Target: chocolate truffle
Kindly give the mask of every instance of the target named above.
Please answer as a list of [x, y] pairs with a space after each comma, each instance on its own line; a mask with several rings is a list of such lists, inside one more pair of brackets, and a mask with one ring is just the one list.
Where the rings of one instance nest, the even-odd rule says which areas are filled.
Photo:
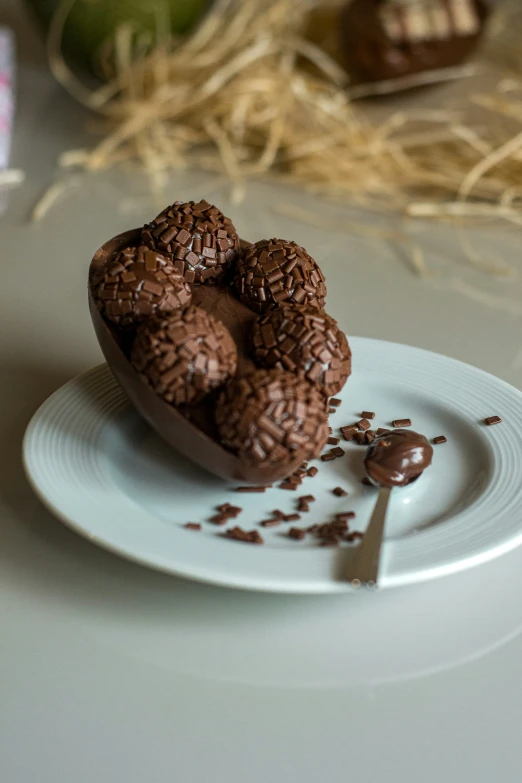
[[364, 461], [367, 474], [372, 484], [383, 487], [399, 487], [408, 485], [417, 479], [425, 469], [431, 465], [433, 454], [433, 448], [424, 436], [411, 430], [397, 429], [377, 437], [368, 448]]
[[481, 36], [489, 9], [483, 0], [352, 0], [344, 10], [340, 27], [342, 49], [348, 69], [360, 81], [377, 81], [407, 76], [427, 70], [445, 68], [458, 65], [473, 53]]
[[305, 305], [293, 305], [269, 312], [258, 319], [253, 328], [253, 346], [254, 358], [259, 365], [270, 368], [275, 367], [293, 372], [317, 385], [325, 395], [332, 396], [341, 390], [351, 372], [351, 352], [345, 335], [338, 327], [336, 321], [324, 312]]
[[142, 233], [142, 240], [147, 246], [160, 252], [169, 258], [188, 283], [192, 284], [196, 283], [215, 284], [234, 263], [239, 249], [239, 238], [232, 222], [216, 207], [203, 200], [197, 203], [193, 201], [187, 203], [177, 202], [163, 210], [152, 222], [144, 226]]
[[325, 278], [314, 259], [301, 247], [295, 243], [284, 240], [273, 239], [259, 241], [246, 249], [238, 261], [234, 282], [242, 302], [255, 312], [260, 313], [277, 308], [284, 304], [307, 304], [312, 307], [323, 309], [326, 292]]
[[107, 264], [101, 273], [95, 289], [95, 297], [98, 308], [109, 321], [124, 327], [137, 324], [153, 315], [164, 314], [189, 305], [192, 297], [190, 288], [169, 260], [157, 252], [144, 246], [126, 248], [117, 253]]
[[185, 310], [176, 312], [165, 318], [150, 319], [138, 329], [131, 355], [131, 362], [156, 392], [168, 402], [176, 406], [198, 402], [209, 392], [223, 384], [235, 374], [237, 366], [237, 349], [231, 335], [222, 323], [198, 307], [191, 306]]
[[324, 398], [317, 388], [293, 374], [275, 370], [258, 370], [245, 377], [232, 381], [219, 396], [215, 411], [215, 418], [223, 445], [238, 455], [243, 462], [259, 466], [277, 466], [293, 461], [297, 455], [303, 460], [310, 460], [320, 453], [329, 435], [327, 411]]

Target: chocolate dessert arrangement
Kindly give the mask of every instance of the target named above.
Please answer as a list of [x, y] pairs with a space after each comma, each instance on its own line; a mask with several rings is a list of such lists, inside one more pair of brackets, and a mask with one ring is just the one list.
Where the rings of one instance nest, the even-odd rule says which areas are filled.
[[90, 267], [89, 284], [91, 314], [100, 344], [113, 373], [137, 409], [164, 439], [192, 460], [219, 476], [256, 486], [291, 477], [304, 461], [318, 457], [329, 437], [328, 398], [342, 389], [351, 371], [351, 352], [346, 338], [333, 318], [325, 313], [326, 281], [316, 261], [296, 242], [279, 239], [262, 240], [252, 244], [241, 242], [232, 221], [214, 206], [204, 201], [171, 204], [147, 225], [109, 240], [95, 255]]
[[378, 81], [414, 75], [426, 71], [456, 66], [464, 62], [474, 51], [482, 35], [489, 13], [488, 4], [483, 0], [353, 0], [347, 4], [343, 14], [341, 28], [341, 43], [347, 67], [356, 79], [363, 82]]

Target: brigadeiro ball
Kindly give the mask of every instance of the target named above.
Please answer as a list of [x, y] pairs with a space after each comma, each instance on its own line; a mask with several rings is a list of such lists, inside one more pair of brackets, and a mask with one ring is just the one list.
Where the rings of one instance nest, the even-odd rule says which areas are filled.
[[316, 384], [325, 395], [332, 396], [341, 390], [351, 372], [351, 352], [346, 338], [334, 319], [322, 311], [303, 305], [298, 306], [294, 305], [272, 311], [260, 317], [254, 325], [253, 334], [253, 347], [254, 357], [257, 363], [268, 368], [275, 367], [293, 372]]
[[189, 284], [215, 284], [235, 261], [239, 248], [239, 238], [232, 222], [216, 207], [203, 200], [197, 203], [193, 201], [185, 203], [179, 201], [163, 210], [152, 222], [144, 226], [142, 233], [142, 241], [151, 248], [157, 250], [171, 259], [174, 265]]
[[238, 261], [234, 281], [242, 302], [256, 312], [260, 313], [277, 308], [285, 304], [306, 304], [318, 308], [323, 308], [326, 294], [325, 278], [314, 259], [301, 247], [295, 243], [284, 240], [273, 239], [260, 241], [246, 249]]
[[185, 310], [176, 312], [165, 318], [150, 319], [138, 329], [132, 350], [131, 359], [133, 365], [155, 391], [168, 402], [177, 406], [197, 402], [212, 390], [222, 385], [235, 374], [237, 366], [237, 352], [235, 343], [225, 326], [211, 315], [196, 306], [191, 306]]
[[109, 261], [103, 270], [95, 291], [95, 296], [98, 308], [109, 321], [124, 327], [137, 324], [151, 316], [170, 312], [190, 304], [192, 295], [190, 288], [169, 260], [157, 252], [144, 246], [127, 248], [120, 251]]
[[284, 465], [298, 456], [304, 460], [309, 460], [319, 455], [329, 436], [327, 411], [324, 398], [316, 387], [292, 374], [275, 370], [258, 370], [243, 378], [232, 381], [219, 396], [215, 412], [215, 417], [223, 445], [234, 453], [246, 463], [261, 466]]

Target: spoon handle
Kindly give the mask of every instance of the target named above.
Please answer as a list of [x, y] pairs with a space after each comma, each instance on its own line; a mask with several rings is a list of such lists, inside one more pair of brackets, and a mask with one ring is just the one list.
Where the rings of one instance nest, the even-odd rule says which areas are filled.
[[392, 488], [381, 487], [373, 513], [364, 536], [356, 550], [355, 555], [348, 573], [348, 582], [356, 580], [361, 584], [377, 584], [382, 541], [386, 516]]

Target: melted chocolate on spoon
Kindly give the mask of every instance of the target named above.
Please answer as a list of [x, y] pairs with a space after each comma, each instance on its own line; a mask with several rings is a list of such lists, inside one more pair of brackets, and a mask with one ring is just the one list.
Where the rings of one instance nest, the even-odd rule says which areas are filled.
[[368, 449], [365, 459], [365, 466], [368, 477], [374, 485], [382, 487], [400, 487], [408, 485], [417, 479], [427, 467], [431, 465], [433, 454], [433, 448], [424, 436], [416, 432], [403, 429], [398, 429], [382, 435], [374, 440]]

